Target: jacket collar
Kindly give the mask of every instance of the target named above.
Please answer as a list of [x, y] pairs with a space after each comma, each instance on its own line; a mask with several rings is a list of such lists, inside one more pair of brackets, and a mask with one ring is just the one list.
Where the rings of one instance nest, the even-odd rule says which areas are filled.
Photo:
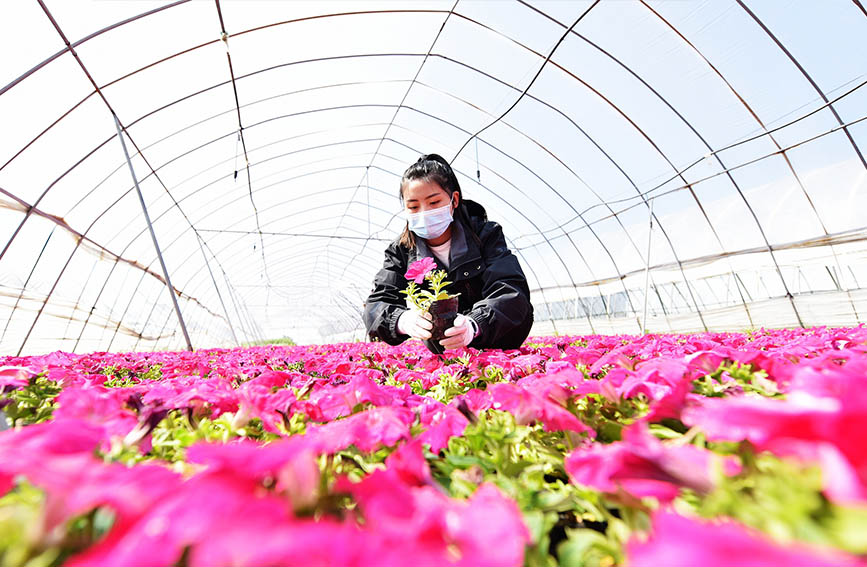
[[[412, 250], [410, 262], [426, 257], [430, 257], [434, 259], [438, 269], [442, 269], [447, 271], [451, 280], [456, 281], [475, 275], [482, 267], [480, 250], [477, 243], [466, 234], [466, 230], [461, 222], [457, 221], [452, 224], [451, 244], [449, 258], [449, 268], [447, 269], [432, 252], [426, 242], [421, 238], [416, 238], [416, 247]], [[457, 271], [466, 264], [472, 264], [461, 271]]]

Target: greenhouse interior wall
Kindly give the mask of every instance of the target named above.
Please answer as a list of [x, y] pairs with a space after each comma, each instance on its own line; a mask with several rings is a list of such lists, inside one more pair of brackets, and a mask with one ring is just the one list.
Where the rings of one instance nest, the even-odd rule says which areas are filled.
[[23, 1], [3, 6], [2, 63], [0, 102], [0, 354], [177, 349], [236, 346], [286, 336], [303, 343], [367, 340], [360, 315], [385, 247], [405, 226], [398, 190], [402, 173], [420, 154], [438, 152], [452, 163], [466, 197], [484, 205], [526, 272], [536, 316], [532, 334], [728, 331], [824, 325], [856, 325], [867, 321], [867, 224], [867, 123], [867, 16], [861, 1], [803, 2], [544, 2], [387, 2], [65, 2]]

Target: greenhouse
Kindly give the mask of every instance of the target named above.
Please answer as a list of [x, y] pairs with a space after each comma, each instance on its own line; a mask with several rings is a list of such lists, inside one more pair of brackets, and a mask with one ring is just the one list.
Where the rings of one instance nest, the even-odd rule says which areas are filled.
[[[863, 565], [867, 560], [867, 455], [860, 441], [867, 433], [867, 200], [867, 6], [863, 0], [622, 0], [214, 1], [17, 0], [0, 5], [0, 502], [0, 567], [62, 565], [528, 565]], [[455, 298], [450, 319], [437, 323], [437, 301]]]

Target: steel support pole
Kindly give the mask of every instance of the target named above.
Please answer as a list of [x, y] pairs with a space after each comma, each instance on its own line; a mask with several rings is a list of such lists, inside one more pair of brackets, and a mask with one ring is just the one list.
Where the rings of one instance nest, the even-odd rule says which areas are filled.
[[653, 225], [653, 211], [654, 199], [650, 199], [649, 215], [648, 244], [646, 260], [644, 296], [644, 300], [642, 322], [642, 334], [647, 334], [647, 315], [648, 303], [649, 281], [649, 272], [651, 248], [651, 241]]
[[193, 347], [175, 295], [168, 271], [161, 252], [145, 203], [123, 136], [122, 130], [117, 116], [113, 114], [113, 118], [115, 122], [119, 139], [123, 149], [124, 153], [142, 209], [163, 273], [166, 283], [167, 289], [170, 295], [179, 323], [185, 339], [188, 350], [193, 351]]
[[197, 236], [197, 241], [208, 271], [213, 283], [216, 292], [226, 318], [227, 323], [231, 332], [235, 345], [239, 347], [241, 346], [233, 327], [228, 312], [208, 261], [203, 247], [201, 238]]

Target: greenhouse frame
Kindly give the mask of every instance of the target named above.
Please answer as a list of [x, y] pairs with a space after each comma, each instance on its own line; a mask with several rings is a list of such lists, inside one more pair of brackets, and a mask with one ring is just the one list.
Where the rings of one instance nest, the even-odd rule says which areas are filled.
[[724, 330], [863, 323], [867, 312], [865, 112], [867, 105], [867, 14], [860, 0], [825, 2], [453, 2], [135, 2], [101, 3], [36, 1], [6, 5], [2, 41], [4, 57], [0, 110], [4, 127], [0, 148], [0, 341], [2, 354], [169, 349], [238, 345], [286, 335], [307, 343], [364, 338], [360, 312], [386, 245], [403, 228], [398, 183], [403, 170], [422, 153], [440, 153], [452, 162], [467, 197], [482, 203], [503, 229], [527, 276], [537, 316], [533, 334]]

